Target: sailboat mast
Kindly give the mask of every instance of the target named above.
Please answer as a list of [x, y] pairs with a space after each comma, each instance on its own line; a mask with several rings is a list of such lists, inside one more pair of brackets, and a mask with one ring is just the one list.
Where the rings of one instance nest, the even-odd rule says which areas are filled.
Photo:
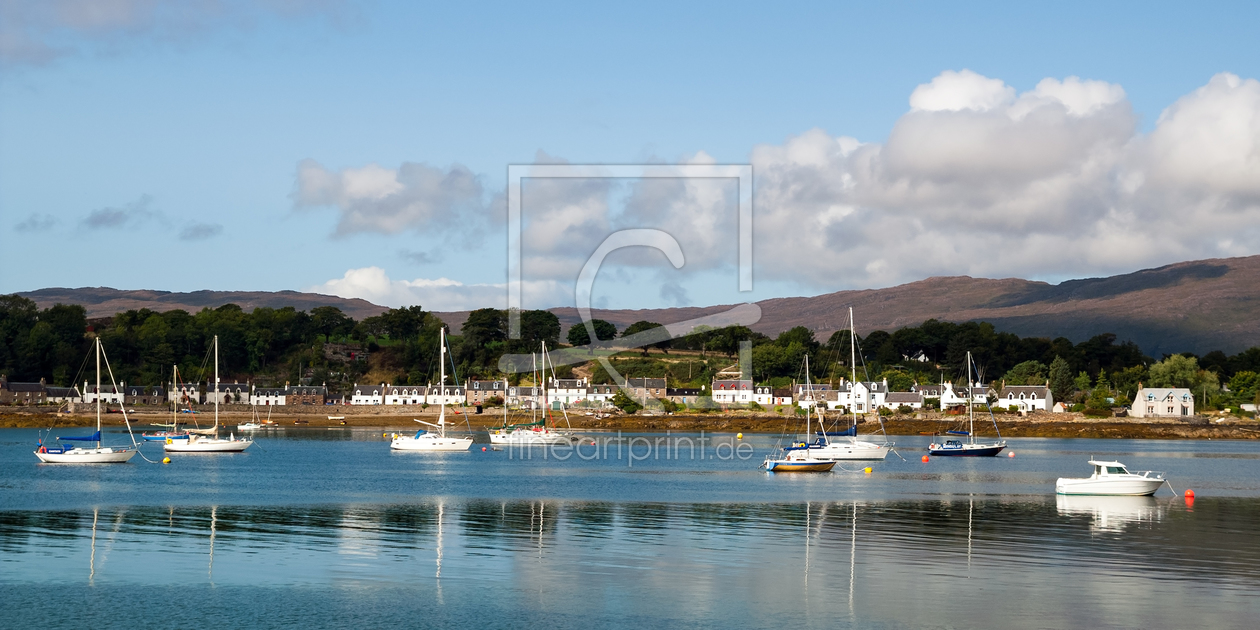
[[[214, 426], [216, 431], [219, 423], [219, 400], [220, 396], [219, 375], [219, 345], [218, 336], [214, 335], [214, 382], [215, 404], [215, 411]], [[299, 384], [300, 382], [300, 372], [299, 374]]]
[[852, 417], [852, 426], [856, 427], [857, 420], [855, 400], [856, 392], [855, 388], [856, 378], [856, 340], [855, 327], [852, 307], [849, 306], [851, 342], [851, 377], [850, 388], [850, 405]]
[[445, 358], [446, 354], [445, 333], [445, 329], [443, 326], [440, 330], [440, 354], [439, 358], [440, 364], [440, 373], [439, 392], [440, 408], [439, 423], [441, 437], [445, 437], [444, 419], [445, 405], [445, 396], [444, 392], [445, 378]]
[[969, 431], [971, 444], [975, 444], [974, 427], [974, 397], [971, 366], [972, 368], [972, 361], [971, 352], [968, 350], [967, 357], [968, 380], [967, 389], [969, 413]]
[[543, 403], [543, 416], [545, 422], [549, 416], [550, 408], [547, 397], [546, 384], [547, 378], [546, 361], [547, 357], [545, 347], [545, 341], [541, 341], [541, 370], [540, 374], [541, 378]]
[[96, 361], [96, 405], [97, 427], [97, 433], [96, 448], [100, 450], [101, 446], [100, 434], [102, 425], [101, 416], [101, 397], [102, 393], [101, 386], [101, 343], [98, 335], [95, 339]]

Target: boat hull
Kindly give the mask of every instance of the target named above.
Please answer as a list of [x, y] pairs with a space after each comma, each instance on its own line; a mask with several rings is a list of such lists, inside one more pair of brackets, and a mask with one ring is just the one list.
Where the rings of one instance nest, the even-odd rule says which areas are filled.
[[407, 436], [395, 438], [391, 443], [390, 449], [404, 451], [426, 451], [430, 452], [449, 451], [466, 451], [472, 446], [473, 438], [430, 437], [426, 434], [418, 437]]
[[126, 463], [136, 454], [136, 450], [129, 448], [115, 448], [105, 447], [99, 449], [95, 448], [87, 449], [74, 448], [60, 453], [36, 450], [35, 455], [44, 463], [62, 463], [85, 464], [114, 463]]
[[171, 440], [164, 444], [164, 451], [170, 453], [231, 453], [244, 451], [252, 444], [252, 440], [207, 438], [193, 439], [184, 440]]
[[833, 461], [805, 460], [801, 461], [783, 461], [771, 460], [766, 462], [766, 468], [768, 472], [827, 472], [832, 470], [837, 463]]
[[810, 446], [809, 451], [810, 456], [815, 459], [834, 461], [883, 461], [888, 454], [890, 449], [884, 445], [864, 442], [833, 442], [823, 446]]
[[1134, 474], [1133, 478], [1119, 479], [1063, 478], [1058, 479], [1056, 483], [1056, 493], [1062, 495], [1126, 496], [1151, 496], [1166, 482], [1161, 478], [1145, 478]]
[[506, 433], [489, 432], [491, 444], [498, 445], [542, 446], [549, 445], [569, 445], [579, 441], [579, 437], [569, 434], [552, 432], [515, 431]]
[[997, 455], [1007, 446], [1004, 444], [995, 444], [991, 445], [964, 445], [960, 448], [947, 448], [934, 445], [929, 445], [929, 454], [934, 457], [941, 456], [982, 457], [992, 457]]

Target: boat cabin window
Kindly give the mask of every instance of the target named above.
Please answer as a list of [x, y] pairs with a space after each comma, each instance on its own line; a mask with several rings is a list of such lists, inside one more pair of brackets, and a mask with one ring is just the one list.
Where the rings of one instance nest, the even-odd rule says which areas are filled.
[[1128, 474], [1128, 471], [1124, 467], [1120, 466], [1107, 466], [1107, 473], [1110, 474], [1121, 475]]

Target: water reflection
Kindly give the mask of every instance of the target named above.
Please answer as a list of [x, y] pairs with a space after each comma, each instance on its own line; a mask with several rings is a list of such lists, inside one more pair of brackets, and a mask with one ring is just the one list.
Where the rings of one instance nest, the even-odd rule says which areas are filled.
[[1085, 516], [1092, 517], [1091, 530], [1101, 532], [1122, 532], [1128, 524], [1155, 523], [1163, 518], [1163, 505], [1151, 496], [1107, 496], [1057, 495], [1056, 502], [1058, 513], [1065, 516]]
[[[1209, 599], [1244, 592], [1252, 603], [1260, 583], [1260, 547], [1251, 532], [1260, 511], [1260, 500], [1202, 498], [1192, 514], [1178, 501], [1122, 497], [1066, 497], [1019, 501], [969, 497], [953, 501], [839, 502], [690, 504], [436, 499], [420, 503], [283, 507], [244, 506], [95, 508], [79, 512], [0, 511], [0, 546], [5, 568], [1, 583], [216, 585], [219, 589], [265, 583], [272, 587], [403, 585], [424, 590], [426, 600], [449, 606], [476, 605], [484, 588], [496, 588], [502, 601], [528, 597], [514, 605], [552, 610], [574, 605], [610, 609], [667, 611], [683, 625], [714, 613], [755, 625], [783, 615], [806, 626], [847, 619], [855, 626], [870, 621], [877, 608], [905, 625], [934, 624], [935, 607], [969, 615], [965, 605], [981, 604], [1018, 616], [1027, 599], [1024, 588], [1038, 588], [1038, 606], [1072, 608], [1072, 597], [1132, 597], [1155, 583], [1213, 586]], [[916, 597], [888, 612], [883, 605], [888, 592], [916, 592]], [[1142, 595], [1133, 605], [1151, 606], [1154, 595]]]

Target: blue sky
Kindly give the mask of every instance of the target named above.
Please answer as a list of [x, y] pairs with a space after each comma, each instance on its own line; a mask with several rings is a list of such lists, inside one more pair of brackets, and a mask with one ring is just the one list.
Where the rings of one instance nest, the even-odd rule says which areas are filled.
[[[662, 224], [688, 249], [697, 229], [719, 233], [682, 271], [671, 271], [661, 258], [622, 256], [601, 277], [596, 304], [618, 307], [696, 305], [884, 286], [940, 275], [1020, 276], [1047, 280], [1110, 274], [1188, 259], [1258, 253], [1256, 180], [1260, 119], [1254, 95], [1260, 55], [1253, 36], [1260, 8], [1253, 4], [1060, 3], [741, 4], [520, 5], [459, 3], [217, 2], [188, 6], [141, 0], [112, 0], [91, 4], [67, 0], [34, 7], [5, 2], [0, 17], [0, 266], [0, 293], [65, 285], [194, 290], [319, 290], [435, 309], [501, 306], [505, 273], [503, 194], [507, 165], [557, 161], [601, 164], [698, 161], [753, 163], [757, 176], [756, 291], [734, 291], [732, 248], [723, 249], [729, 202], [700, 203], [705, 191], [676, 199], [672, 209], [689, 220]], [[584, 225], [576, 254], [541, 245], [526, 264], [526, 306], [571, 305], [574, 263], [597, 244], [599, 228], [652, 224], [637, 208], [666, 196], [622, 183], [590, 195], [556, 189], [536, 211], [537, 225]], [[356, 194], [360, 173], [389, 180], [409, 163], [438, 179], [465, 172], [477, 182], [460, 196], [401, 185]], [[316, 196], [299, 174], [306, 160], [340, 183]], [[1203, 227], [1175, 242], [1136, 232], [1176, 229], [1184, 220]], [[391, 194], [413, 211], [382, 211], [376, 202]], [[339, 229], [346, 217], [375, 213], [363, 228]], [[1241, 144], [1233, 152], [1212, 153], [1222, 133]], [[1215, 168], [1202, 174], [1176, 161], [1189, 155]]]

